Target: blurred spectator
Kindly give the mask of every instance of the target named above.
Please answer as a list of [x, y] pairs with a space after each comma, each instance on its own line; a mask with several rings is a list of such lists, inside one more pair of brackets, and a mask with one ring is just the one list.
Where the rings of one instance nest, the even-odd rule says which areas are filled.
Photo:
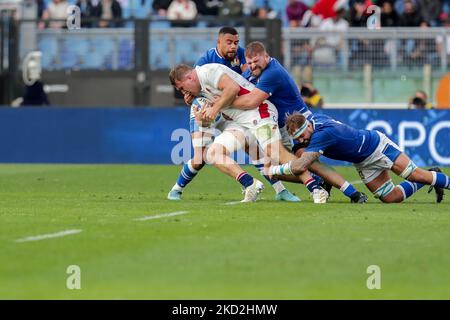
[[[437, 66], [439, 62], [439, 57], [437, 53], [435, 39], [431, 38], [427, 38], [423, 39], [418, 39], [414, 40], [414, 46], [411, 52], [406, 55], [405, 59], [407, 63], [411, 66], [421, 66], [428, 63], [434, 66]], [[420, 26], [423, 30], [429, 28], [429, 24], [426, 22], [422, 22]]]
[[399, 22], [399, 17], [394, 7], [393, 8], [393, 4], [392, 0], [383, 0], [385, 1], [377, 2], [377, 3], [381, 8], [381, 15], [380, 19], [381, 27], [397, 27]]
[[417, 9], [416, 5], [414, 4], [412, 0], [404, 0], [404, 11], [402, 15], [400, 17], [400, 26], [407, 27], [419, 27], [424, 20], [421, 14]]
[[98, 4], [95, 11], [95, 16], [101, 19], [98, 26], [103, 28], [110, 27], [118, 27], [122, 26], [122, 22], [113, 22], [109, 20], [114, 19], [118, 19], [122, 18], [122, 8], [120, 4], [117, 0], [102, 0]]
[[198, 14], [200, 15], [207, 16], [217, 16], [220, 5], [220, 2], [216, 1], [198, 0], [193, 0], [196, 6]]
[[219, 10], [219, 16], [226, 17], [242, 17], [243, 15], [243, 4], [241, 1], [237, 0], [224, 0], [220, 9]]
[[346, 32], [349, 28], [349, 22], [344, 19], [345, 9], [341, 9], [336, 12], [336, 16], [333, 18], [328, 18], [322, 21], [319, 26], [319, 29], [323, 31], [330, 31], [331, 35], [327, 36], [325, 39], [327, 45], [335, 47], [340, 47], [342, 44], [342, 36], [338, 34], [335, 34], [335, 32]]
[[431, 27], [437, 26], [439, 23], [439, 19], [442, 9], [442, 5], [441, 0], [418, 0], [421, 15], [425, 21], [429, 23]]
[[429, 109], [433, 108], [432, 104], [428, 102], [428, 98], [427, 94], [423, 91], [422, 90], [418, 90], [410, 100], [408, 106], [409, 109]]
[[312, 84], [308, 83], [304, 83], [306, 84], [303, 84], [300, 90], [302, 98], [306, 104], [309, 108], [322, 108], [324, 103], [322, 98], [319, 92], [316, 88], [314, 88]]
[[[63, 21], [54, 21], [47, 23], [50, 28], [66, 28], [67, 10], [70, 4], [65, 0], [52, 0], [52, 2], [48, 5], [47, 9], [43, 12], [42, 17], [43, 20], [65, 20]], [[39, 28], [44, 28], [46, 23], [41, 23]]]
[[[373, 51], [379, 50], [378, 48], [374, 48], [373, 44], [373, 40], [363, 39], [355, 39], [350, 41], [350, 59], [349, 61], [352, 66], [360, 66], [366, 63], [372, 62], [372, 57]], [[365, 0], [355, 0], [349, 12], [349, 21], [350, 27], [356, 27], [367, 28], [367, 22], [368, 16], [367, 12], [368, 4]]]
[[161, 17], [166, 17], [167, 13], [167, 10], [172, 1], [173, 0], [153, 0], [152, 7], [154, 14], [155, 14]]
[[[441, 35], [436, 37], [436, 49], [439, 56], [445, 51], [446, 53], [447, 59], [447, 63], [450, 64], [450, 35], [446, 34], [445, 36], [441, 36]], [[444, 23], [444, 27], [446, 28], [450, 28], [450, 17], [447, 17], [447, 18]]]
[[252, 22], [252, 27], [264, 27], [265, 25], [265, 20], [269, 19], [273, 19], [277, 17], [277, 12], [273, 10], [269, 7], [267, 3], [266, 2], [265, 6], [260, 7], [255, 10], [254, 15], [258, 20]]
[[301, 20], [302, 20], [305, 13], [308, 9], [308, 6], [301, 1], [299, 0], [289, 0], [287, 5], [286, 8], [286, 12], [288, 20], [289, 26], [292, 27], [299, 27], [300, 25]]
[[[174, 27], [190, 27], [194, 25], [192, 21], [197, 15], [197, 8], [195, 2], [188, 0], [173, 0], [167, 10], [167, 19], [172, 20], [176, 20], [170, 24]], [[185, 20], [186, 22], [180, 21]]]
[[341, 8], [347, 4], [348, 0], [319, 0], [312, 6], [311, 10], [314, 15], [318, 16], [322, 19], [333, 18], [336, 16], [336, 11]]
[[[394, 6], [396, 11], [400, 15], [404, 13], [405, 5], [404, 0], [395, 0]], [[412, 0], [413, 4], [417, 6], [417, 0]]]
[[[25, 87], [25, 91], [23, 97], [17, 100], [21, 100], [19, 105], [26, 106], [37, 106], [48, 105], [50, 104], [47, 95], [44, 90], [44, 85], [41, 79], [41, 75], [42, 71], [41, 62], [42, 52], [38, 51], [34, 51], [27, 54], [24, 59], [22, 63], [22, 79], [24, 83]], [[14, 105], [18, 105], [15, 102]]]
[[314, 51], [313, 56], [314, 63], [324, 64], [331, 65], [335, 65], [337, 61], [343, 45], [343, 35], [335, 32], [344, 32], [348, 30], [349, 26], [348, 21], [343, 18], [345, 11], [344, 9], [339, 9], [336, 14], [338, 14], [333, 18], [329, 18], [322, 20], [318, 28], [323, 31], [328, 31], [330, 35], [320, 39], [316, 42]]
[[91, 0], [77, 0], [76, 5], [80, 8], [81, 18], [81, 27], [84, 28], [88, 27], [92, 27], [92, 22], [86, 22], [86, 18], [88, 19], [96, 16], [96, 6], [94, 6]]
[[365, 0], [355, 0], [352, 7], [350, 8], [349, 15], [349, 22], [351, 27], [367, 27], [367, 22], [368, 16], [367, 12], [368, 4]]
[[260, 19], [273, 19], [277, 17], [277, 12], [271, 8], [268, 2], [269, 1], [265, 1], [264, 5], [260, 7], [255, 10], [255, 16]]
[[38, 19], [42, 19], [42, 16], [45, 9], [45, 1], [43, 0], [36, 0], [37, 6], [37, 17]]
[[245, 16], [249, 16], [253, 14], [256, 9], [255, 6], [255, 0], [241, 0], [241, 1], [243, 5], [243, 13]]
[[45, 92], [43, 83], [39, 80], [30, 85], [26, 85], [25, 88], [25, 92], [23, 96], [23, 100], [21, 103], [22, 106], [46, 106], [50, 105], [47, 94]]

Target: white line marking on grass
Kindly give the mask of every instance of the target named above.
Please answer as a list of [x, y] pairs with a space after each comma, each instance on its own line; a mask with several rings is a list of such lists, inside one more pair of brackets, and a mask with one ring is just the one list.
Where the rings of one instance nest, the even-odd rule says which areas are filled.
[[61, 231], [56, 233], [39, 235], [35, 236], [31, 236], [20, 239], [15, 240], [16, 243], [20, 243], [34, 241], [38, 241], [48, 239], [61, 237], [69, 235], [77, 234], [83, 231], [79, 229], [75, 229], [73, 230], [69, 230]]
[[241, 203], [241, 201], [231, 201], [233, 202], [228, 202], [223, 205], [235, 205]]
[[170, 217], [174, 216], [181, 215], [189, 213], [189, 211], [179, 211], [170, 213], [163, 214], [148, 216], [146, 216], [141, 218], [133, 219], [136, 221], [145, 221], [155, 219]]
[[358, 180], [350, 182], [350, 184], [354, 185], [355, 184], [362, 184], [364, 183], [360, 180]]

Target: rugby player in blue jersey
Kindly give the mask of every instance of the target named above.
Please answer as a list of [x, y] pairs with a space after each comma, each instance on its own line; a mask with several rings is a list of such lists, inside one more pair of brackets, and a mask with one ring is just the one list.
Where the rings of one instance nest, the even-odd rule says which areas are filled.
[[[219, 30], [217, 46], [208, 50], [205, 54], [198, 59], [194, 66], [200, 66], [211, 63], [217, 63], [222, 64], [241, 75], [247, 67], [244, 48], [239, 46], [239, 35], [236, 29], [232, 27], [224, 27]], [[167, 197], [170, 200], [181, 200], [182, 193], [184, 189], [195, 177], [205, 164], [203, 157], [205, 148], [211, 143], [213, 137], [209, 134], [200, 132], [198, 125], [195, 124], [194, 111], [191, 107], [190, 128], [194, 150], [194, 157], [184, 164], [177, 181], [172, 188]], [[284, 186], [281, 181], [268, 180], [276, 192], [276, 200], [280, 200], [294, 202], [300, 201], [298, 197], [289, 192]], [[264, 167], [263, 161], [258, 159], [252, 159], [253, 164], [262, 175]], [[184, 99], [187, 105], [192, 105], [195, 97], [186, 92], [184, 92]]]
[[[442, 202], [444, 189], [450, 189], [450, 178], [438, 168], [426, 170], [417, 167], [411, 159], [393, 142], [384, 134], [375, 130], [358, 130], [324, 115], [316, 116], [308, 119], [299, 113], [296, 113], [287, 117], [286, 121], [287, 129], [292, 138], [307, 146], [300, 158], [282, 165], [269, 167], [269, 175], [298, 175], [308, 170], [312, 163], [322, 155], [332, 159], [346, 161], [353, 163], [357, 170], [362, 180], [370, 191], [383, 202], [390, 203], [402, 202], [416, 192], [425, 185], [429, 185], [435, 189], [437, 202]], [[389, 170], [393, 172], [406, 180], [395, 186], [389, 175]]]
[[[313, 115], [306, 105], [301, 97], [299, 90], [295, 82], [284, 67], [274, 58], [270, 57], [262, 43], [256, 41], [248, 44], [245, 51], [248, 68], [243, 74], [244, 77], [256, 85], [256, 89], [252, 90], [249, 94], [243, 95], [236, 98], [233, 103], [234, 107], [242, 109], [252, 109], [259, 105], [266, 99], [273, 103], [278, 111], [278, 123], [284, 146], [295, 153], [300, 157], [302, 145], [297, 143], [293, 145], [285, 127], [285, 123], [286, 115], [294, 112], [298, 112], [308, 118]], [[311, 167], [311, 171], [317, 174], [323, 178], [329, 183], [343, 192], [353, 203], [362, 203], [367, 201], [367, 195], [358, 191], [347, 181], [332, 168], [317, 161]], [[329, 192], [330, 187], [326, 190]]]

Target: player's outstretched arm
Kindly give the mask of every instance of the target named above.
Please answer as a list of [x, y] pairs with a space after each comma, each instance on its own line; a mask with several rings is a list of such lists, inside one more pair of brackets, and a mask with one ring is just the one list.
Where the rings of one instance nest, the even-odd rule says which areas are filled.
[[274, 166], [270, 167], [269, 172], [269, 177], [280, 175], [293, 175], [297, 176], [307, 171], [310, 165], [319, 158], [321, 154], [318, 152], [304, 152], [301, 157], [295, 160], [289, 162], [282, 165]]

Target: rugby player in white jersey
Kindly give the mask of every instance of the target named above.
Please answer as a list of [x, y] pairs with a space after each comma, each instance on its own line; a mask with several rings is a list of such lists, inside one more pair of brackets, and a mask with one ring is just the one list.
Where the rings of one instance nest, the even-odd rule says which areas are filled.
[[[266, 100], [257, 109], [247, 110], [234, 109], [230, 106], [237, 96], [249, 93], [255, 86], [240, 75], [221, 64], [212, 63], [194, 68], [185, 64], [181, 64], [172, 69], [169, 77], [173, 86], [184, 94], [189, 94], [193, 96], [204, 96], [214, 101], [211, 107], [203, 109], [202, 113], [204, 121], [213, 121], [220, 112], [229, 119], [249, 130], [272, 163], [284, 163], [294, 160], [295, 156], [287, 151], [281, 143], [281, 137], [277, 123], [278, 114], [275, 106]], [[238, 178], [241, 169], [229, 156], [228, 149], [218, 146], [209, 150], [209, 157], [217, 168], [230, 176]], [[313, 195], [316, 203], [326, 202], [327, 192], [320, 187], [311, 176], [309, 172], [304, 172], [299, 178]]]

